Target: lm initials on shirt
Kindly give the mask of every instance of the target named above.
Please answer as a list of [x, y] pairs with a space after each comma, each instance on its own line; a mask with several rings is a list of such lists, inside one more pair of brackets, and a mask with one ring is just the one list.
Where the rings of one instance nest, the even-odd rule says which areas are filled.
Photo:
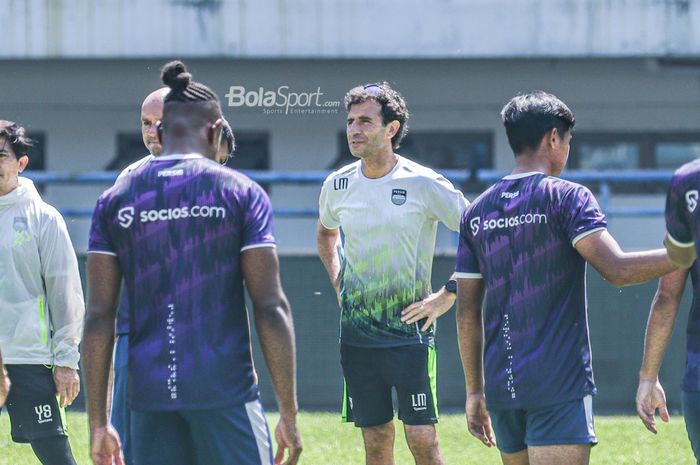
[[34, 410], [38, 417], [38, 423], [41, 424], [53, 421], [51, 405], [47, 404], [35, 406]]

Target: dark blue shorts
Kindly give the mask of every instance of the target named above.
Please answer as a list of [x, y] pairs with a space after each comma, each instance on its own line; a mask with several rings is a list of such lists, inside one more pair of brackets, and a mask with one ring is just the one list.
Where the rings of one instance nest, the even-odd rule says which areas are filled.
[[6, 407], [9, 413], [11, 428], [11, 435], [14, 442], [23, 443], [29, 443], [37, 439], [55, 436], [68, 436], [64, 409], [59, 407], [53, 375], [53, 367], [44, 365], [5, 365], [11, 382], [11, 388], [7, 398]]
[[123, 335], [118, 335], [116, 345], [114, 357], [114, 380], [112, 404], [111, 421], [112, 425], [119, 433], [122, 445], [122, 449], [125, 461], [125, 465], [133, 465], [133, 457], [131, 449], [130, 430], [130, 412], [127, 401], [127, 386], [128, 342], [128, 334]]
[[438, 419], [437, 396], [437, 357], [435, 348], [424, 345], [415, 345], [386, 348], [366, 348], [341, 345], [341, 363], [345, 380], [345, 386], [343, 400], [343, 421], [353, 422], [358, 427], [370, 427], [384, 424], [392, 420], [394, 415], [392, 388], [396, 389], [399, 411], [398, 416], [406, 425], [427, 425], [436, 423]]
[[259, 399], [245, 404], [224, 408], [200, 410], [184, 410], [169, 412], [154, 412], [132, 411], [131, 416], [132, 449], [135, 463], [153, 465], [192, 465], [196, 464], [217, 465], [269, 465], [273, 464], [272, 447], [269, 432], [263, 409]]
[[685, 420], [687, 432], [697, 463], [700, 464], [700, 392], [684, 391], [682, 393], [682, 401], [683, 413]]
[[592, 396], [587, 396], [583, 398], [539, 408], [495, 411], [489, 411], [494, 432], [499, 450], [505, 453], [514, 453], [524, 450], [529, 446], [565, 445], [574, 444], [596, 444], [597, 440], [594, 429], [592, 407]]

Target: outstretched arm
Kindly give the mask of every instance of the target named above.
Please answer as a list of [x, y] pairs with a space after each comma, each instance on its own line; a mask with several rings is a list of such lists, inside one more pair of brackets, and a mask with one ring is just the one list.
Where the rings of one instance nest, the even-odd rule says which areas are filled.
[[657, 278], [678, 268], [670, 261], [664, 249], [659, 249], [637, 252], [624, 252], [614, 238], [605, 229], [593, 233], [578, 241], [575, 245], [576, 250], [606, 279], [613, 285], [618, 287], [645, 282]]
[[86, 380], [89, 424], [91, 439], [91, 458], [96, 465], [124, 464], [120, 451], [121, 447], [118, 434], [108, 422], [108, 383], [114, 344], [116, 310], [121, 280], [121, 271], [116, 257], [108, 254], [92, 253], [88, 255], [87, 267], [88, 285], [88, 297], [87, 314], [83, 337], [83, 366]]
[[656, 433], [655, 413], [658, 408], [661, 419], [666, 422], [669, 420], [664, 389], [659, 382], [658, 375], [666, 349], [670, 340], [689, 270], [679, 269], [661, 278], [657, 291], [653, 299], [646, 330], [644, 353], [639, 379], [639, 384], [636, 399], [636, 404], [638, 415], [649, 431]]
[[256, 328], [265, 360], [270, 373], [280, 412], [280, 419], [275, 433], [278, 444], [278, 450], [276, 454], [276, 463], [281, 463], [286, 448], [289, 456], [283, 465], [293, 465], [297, 463], [302, 450], [302, 444], [296, 421], [298, 408], [296, 390], [296, 366], [294, 330], [291, 309], [281, 286], [279, 275], [279, 264], [275, 249], [271, 247], [258, 247], [242, 251], [241, 264], [245, 283], [253, 304]]

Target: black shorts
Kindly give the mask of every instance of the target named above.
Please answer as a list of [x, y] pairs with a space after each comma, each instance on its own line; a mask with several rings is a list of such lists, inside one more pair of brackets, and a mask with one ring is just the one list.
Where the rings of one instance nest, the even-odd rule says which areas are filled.
[[10, 417], [12, 438], [14, 442], [23, 443], [28, 443], [36, 439], [60, 435], [67, 436], [67, 431], [64, 416], [64, 409], [59, 408], [53, 376], [52, 368], [42, 365], [5, 365], [11, 382], [11, 386], [6, 405]]
[[389, 348], [365, 348], [341, 345], [341, 361], [345, 382], [343, 401], [343, 420], [354, 424], [359, 427], [368, 427], [382, 425], [392, 420], [394, 413], [392, 398], [392, 387], [396, 389], [399, 410], [398, 417], [407, 425], [426, 425], [436, 423], [438, 419], [437, 396], [437, 363], [436, 348], [423, 345], [414, 345]]

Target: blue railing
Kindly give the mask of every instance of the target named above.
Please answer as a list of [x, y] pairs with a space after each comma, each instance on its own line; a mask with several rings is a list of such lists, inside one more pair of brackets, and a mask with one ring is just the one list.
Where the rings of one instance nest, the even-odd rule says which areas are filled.
[[[663, 215], [663, 206], [646, 208], [610, 208], [612, 192], [611, 184], [622, 185], [635, 185], [653, 183], [667, 183], [673, 175], [673, 171], [634, 170], [636, 171], [564, 171], [562, 178], [586, 185], [593, 183], [599, 183], [597, 195], [600, 206], [609, 217], [638, 217]], [[40, 185], [55, 184], [84, 185], [108, 185], [114, 183], [119, 171], [73, 172], [26, 172], [22, 174]], [[253, 170], [244, 171], [244, 173], [259, 183], [278, 184], [311, 185], [320, 186], [324, 179], [329, 175], [331, 171], [289, 171], [285, 172]], [[463, 170], [441, 170], [442, 174], [457, 185], [475, 181], [488, 186], [498, 181], [507, 173], [493, 170], [481, 170], [475, 173]], [[317, 206], [310, 208], [296, 208], [274, 209], [275, 216], [281, 218], [316, 218], [318, 213]], [[67, 217], [90, 217], [93, 209], [84, 209], [62, 208], [61, 213]]]

